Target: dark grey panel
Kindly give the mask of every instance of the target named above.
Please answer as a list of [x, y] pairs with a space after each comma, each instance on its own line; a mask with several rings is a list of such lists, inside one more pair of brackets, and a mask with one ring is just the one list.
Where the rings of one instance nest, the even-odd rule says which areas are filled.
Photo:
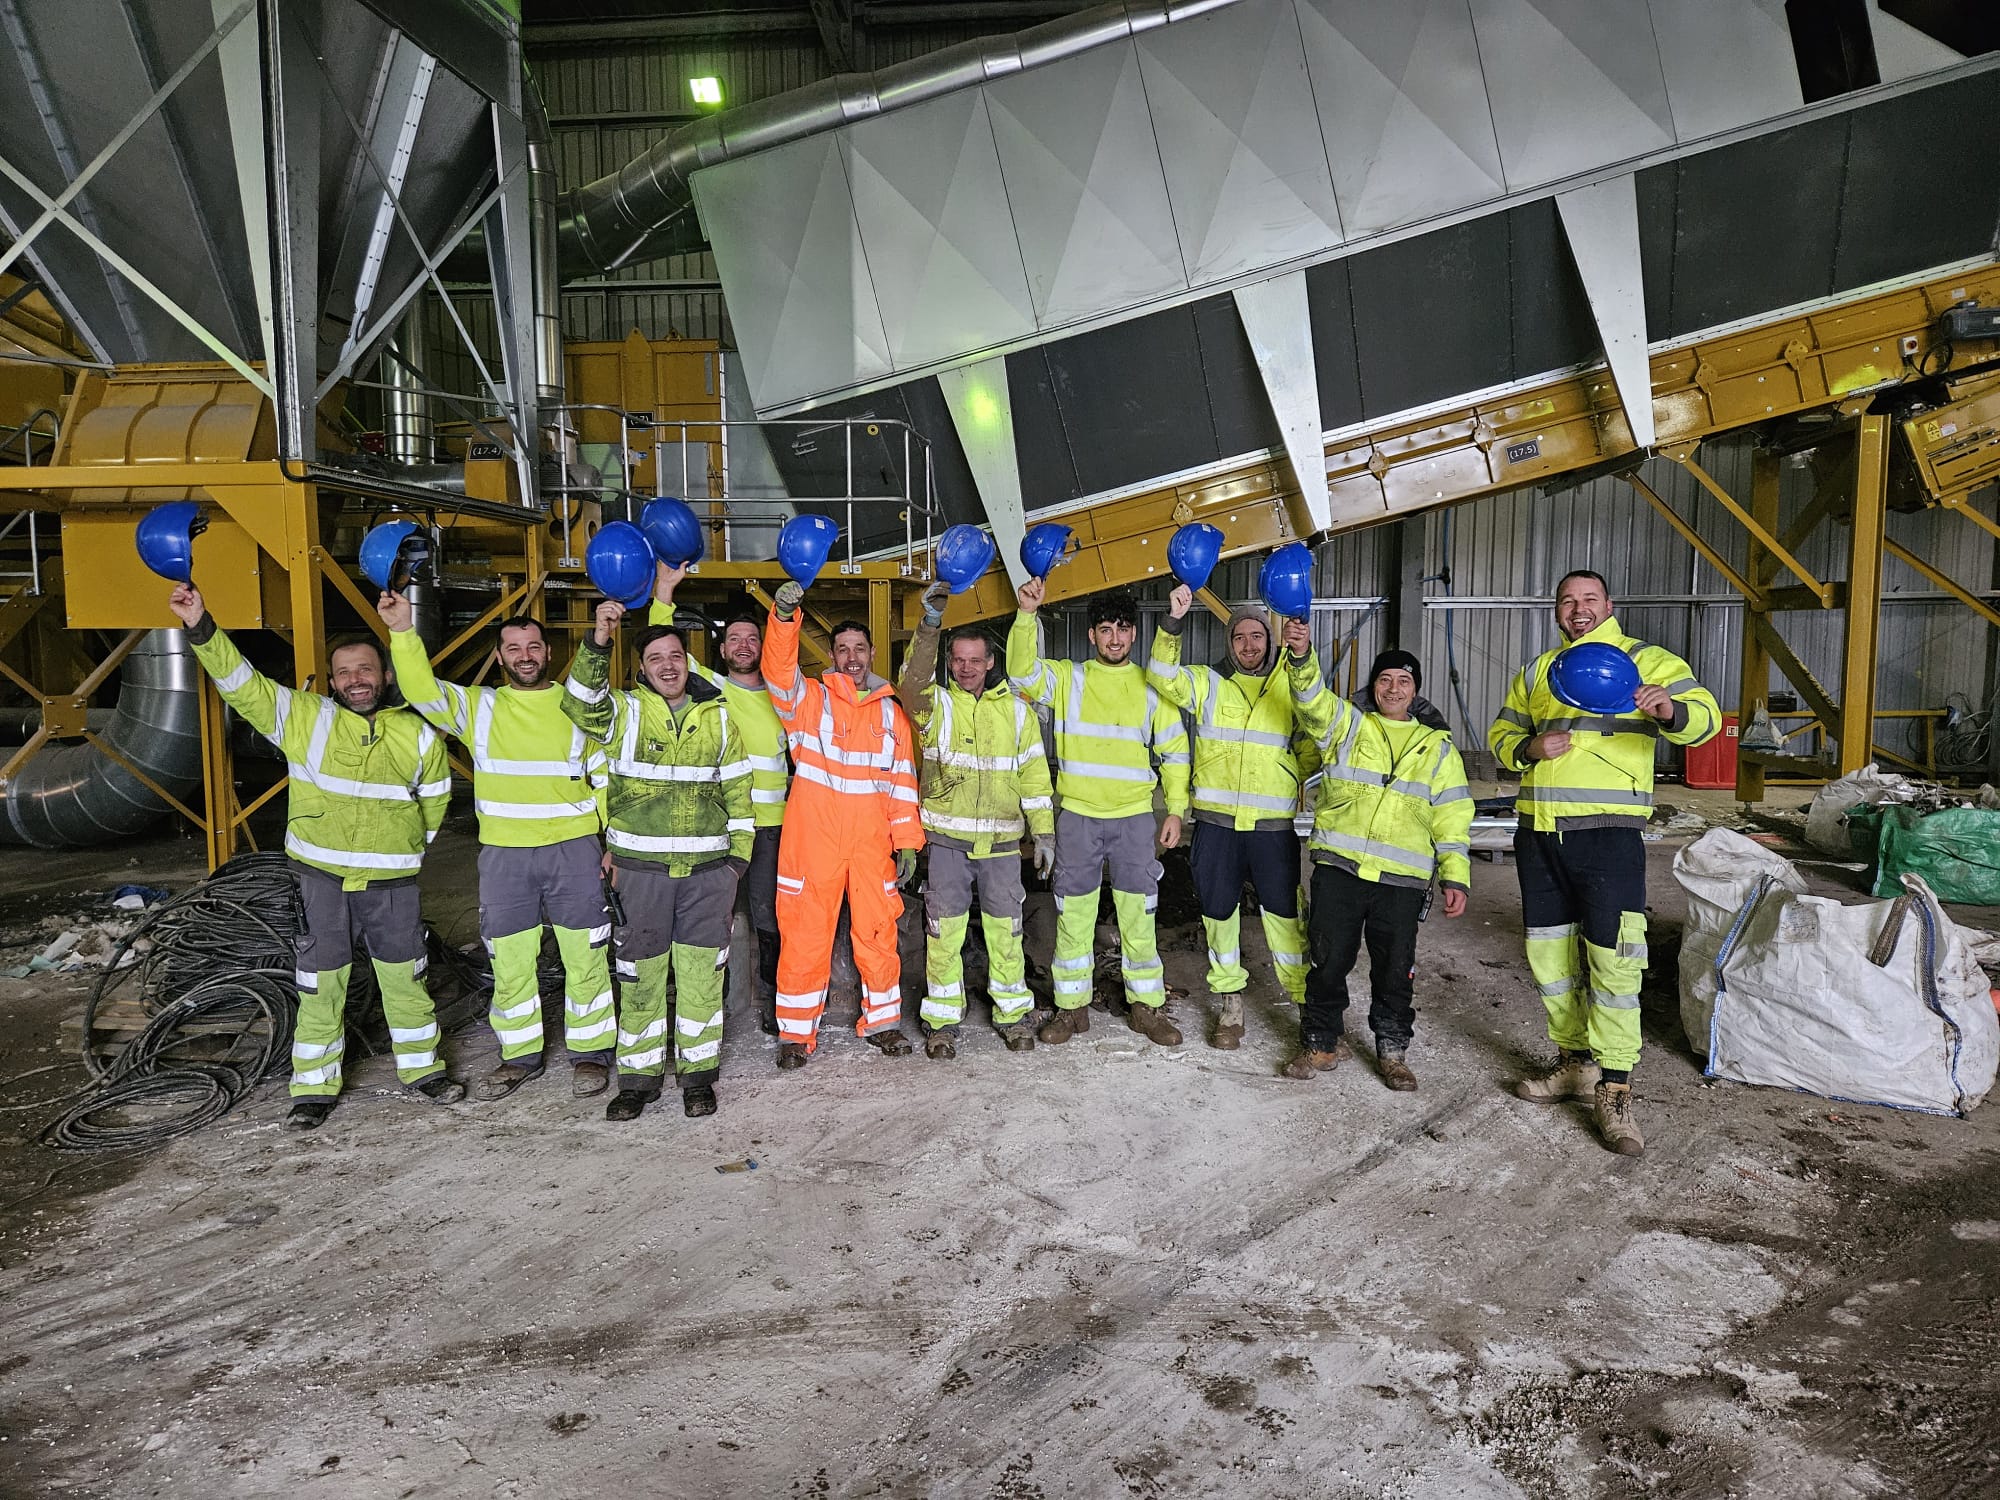
[[1505, 216], [1509, 239], [1509, 286], [1512, 310], [1512, 379], [1577, 365], [1602, 356], [1600, 337], [1552, 199], [1510, 210]]
[[[932, 479], [947, 524], [986, 518], [937, 380], [929, 378], [828, 405], [810, 414], [826, 425], [776, 426], [766, 429], [773, 457], [790, 494], [801, 499], [837, 496], [845, 491], [849, 469], [848, 435], [851, 430], [853, 490], [857, 496], [892, 497], [903, 495], [906, 472], [916, 472], [920, 494], [923, 448], [913, 441], [906, 450], [902, 422], [931, 444]], [[855, 508], [855, 547], [861, 552], [900, 543], [905, 533], [898, 506], [866, 503]], [[871, 419], [882, 424], [875, 434], [843, 424]], [[806, 506], [825, 511], [845, 523], [844, 506]]]
[[1647, 326], [1651, 337], [1661, 337], [1672, 322], [1672, 295], [1676, 244], [1675, 223], [1679, 178], [1678, 163], [1670, 163], [1640, 171], [1634, 177]]
[[1845, 290], [1989, 251], [2000, 214], [2000, 159], [1993, 122], [2000, 117], [2000, 77], [1988, 73], [1890, 100], [1852, 114], [1832, 290]]
[[1363, 420], [1359, 367], [1356, 354], [1353, 310], [1348, 263], [1345, 259], [1310, 267], [1306, 273], [1308, 299], [1323, 429], [1332, 430], [1352, 425]]
[[1649, 328], [1652, 337], [1673, 337], [1829, 294], [1848, 118], [1835, 116], [1688, 158], [1668, 169], [1677, 172], [1671, 301], [1666, 324]]
[[1012, 410], [1017, 461], [1026, 509], [1030, 511], [1079, 498], [1084, 494], [1077, 481], [1075, 464], [1055, 392], [1055, 382], [1048, 360], [1048, 346], [1039, 346], [1007, 356], [1006, 367]]
[[1508, 299], [1508, 235], [1504, 216], [1472, 221], [1352, 257], [1349, 262], [1364, 414], [1373, 418], [1506, 381], [1511, 373], [1511, 332]]
[[1093, 493], [1216, 460], [1220, 455], [1206, 395], [1199, 347], [1191, 308], [1180, 307], [1062, 341], [1047, 348], [1054, 391], [1070, 441], [1082, 492]]
[[1193, 309], [1208, 402], [1220, 457], [1282, 446], [1283, 439], [1233, 297], [1222, 296], [1195, 303]]

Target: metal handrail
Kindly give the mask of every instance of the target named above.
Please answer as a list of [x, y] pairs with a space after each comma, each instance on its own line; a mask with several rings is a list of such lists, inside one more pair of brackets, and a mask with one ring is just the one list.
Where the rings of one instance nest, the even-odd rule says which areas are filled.
[[[49, 451], [53, 450], [60, 433], [60, 418], [53, 409], [43, 408], [33, 413], [24, 421], [0, 436], [0, 454], [17, 441], [22, 444], [23, 464], [31, 467], [35, 463], [32, 437], [43, 436], [49, 439]], [[50, 431], [42, 432], [35, 425], [46, 417], [52, 426]]]
[[25, 572], [0, 572], [0, 577], [27, 579], [25, 592], [38, 596], [42, 593], [40, 573], [40, 554], [38, 512], [30, 509], [17, 512], [0, 527], [0, 542], [4, 542], [25, 519], [30, 566]]
[[[608, 413], [618, 421], [617, 487], [609, 492], [625, 505], [627, 519], [636, 519], [637, 502], [670, 496], [664, 464], [658, 461], [657, 448], [661, 440], [678, 443], [681, 455], [679, 496], [692, 502], [731, 502], [731, 511], [723, 519], [723, 560], [730, 560], [730, 534], [735, 527], [779, 528], [801, 505], [843, 510], [846, 557], [842, 572], [859, 571], [854, 549], [856, 506], [902, 506], [905, 568], [914, 573], [918, 554], [931, 551], [942, 512], [936, 501], [933, 452], [930, 443], [906, 421], [890, 418], [742, 420], [729, 418], [634, 421], [632, 413], [614, 405], [578, 402], [555, 409], [570, 417], [583, 412]], [[746, 495], [729, 490], [729, 429], [789, 428], [818, 432], [840, 429], [843, 435], [843, 493], [830, 496]], [[855, 428], [873, 429], [872, 436], [900, 430], [902, 451], [901, 492], [893, 495], [857, 495], [854, 482]], [[690, 497], [693, 475], [690, 455], [695, 444], [719, 443], [723, 450], [720, 495]], [[641, 495], [633, 485], [634, 436], [646, 438], [655, 455], [653, 492]], [[609, 488], [565, 485], [548, 487], [548, 494], [603, 500]], [[738, 514], [733, 507], [744, 504], [772, 506], [769, 514]], [[570, 515], [563, 516], [564, 555], [571, 553]], [[916, 532], [922, 518], [922, 543]]]

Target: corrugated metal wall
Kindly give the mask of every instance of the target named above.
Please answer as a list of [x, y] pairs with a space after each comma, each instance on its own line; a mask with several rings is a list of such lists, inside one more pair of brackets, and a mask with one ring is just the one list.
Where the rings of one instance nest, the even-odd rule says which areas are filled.
[[[1517, 668], [1558, 641], [1550, 604], [1554, 585], [1571, 568], [1592, 568], [1609, 578], [1626, 630], [1682, 654], [1729, 712], [1737, 705], [1743, 606], [1726, 583], [1621, 480], [1602, 479], [1554, 496], [1527, 489], [1425, 516], [1425, 628], [1421, 649], [1427, 696], [1444, 708], [1464, 749], [1480, 747]], [[1884, 565], [1876, 702], [1883, 710], [1939, 707], [1954, 693], [1982, 707], [1991, 691], [2000, 634], [1892, 557]], [[1384, 527], [1337, 537], [1320, 547], [1313, 633], [1322, 659], [1334, 661], [1340, 688], [1356, 686], [1386, 639], [1393, 529]], [[1889, 535], [1968, 587], [2000, 600], [2000, 562], [1993, 537], [1957, 515], [1926, 512], [1890, 515]], [[1640, 475], [1737, 566], [1744, 557], [1743, 530], [1686, 471], [1666, 459], [1654, 459]], [[1785, 614], [1779, 628], [1803, 661], [1836, 696], [1845, 611]], [[1703, 465], [1731, 494], [1747, 499], [1751, 487], [1749, 442], [1712, 443], [1701, 452]], [[1846, 531], [1823, 524], [1799, 550], [1800, 561], [1823, 579], [1845, 576]], [[1049, 645], [1060, 653], [1089, 652], [1081, 606], [1053, 610]], [[1256, 562], [1239, 559], [1219, 568], [1210, 586], [1231, 603], [1255, 598]], [[1225, 647], [1221, 623], [1198, 610], [1188, 638], [1187, 661], [1221, 661]], [[1781, 473], [1781, 524], [1790, 522], [1813, 496], [1812, 474], [1802, 461]], [[1164, 585], [1142, 590], [1141, 651], [1164, 610]], [[1913, 748], [1905, 725], [1878, 724], [1878, 741], [1891, 749]], [[1774, 670], [1771, 690], [1787, 688]]]

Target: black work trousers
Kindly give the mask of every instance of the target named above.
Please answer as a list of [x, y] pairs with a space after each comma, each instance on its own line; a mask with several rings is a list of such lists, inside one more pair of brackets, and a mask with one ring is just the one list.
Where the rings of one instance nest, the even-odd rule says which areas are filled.
[[1417, 936], [1426, 890], [1366, 880], [1333, 865], [1314, 866], [1309, 923], [1311, 958], [1301, 1019], [1302, 1041], [1308, 1050], [1331, 1051], [1344, 1034], [1344, 1015], [1349, 1002], [1347, 979], [1365, 939], [1370, 958], [1371, 999], [1369, 1021], [1378, 1049], [1406, 1048], [1414, 1028], [1413, 979]]

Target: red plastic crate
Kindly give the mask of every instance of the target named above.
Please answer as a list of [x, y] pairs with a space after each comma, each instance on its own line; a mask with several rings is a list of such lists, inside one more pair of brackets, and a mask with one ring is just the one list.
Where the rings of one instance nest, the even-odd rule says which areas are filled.
[[1718, 790], [1734, 789], [1736, 781], [1739, 722], [1736, 714], [1724, 714], [1722, 732], [1702, 745], [1688, 749], [1685, 754], [1685, 783], [1692, 788]]

